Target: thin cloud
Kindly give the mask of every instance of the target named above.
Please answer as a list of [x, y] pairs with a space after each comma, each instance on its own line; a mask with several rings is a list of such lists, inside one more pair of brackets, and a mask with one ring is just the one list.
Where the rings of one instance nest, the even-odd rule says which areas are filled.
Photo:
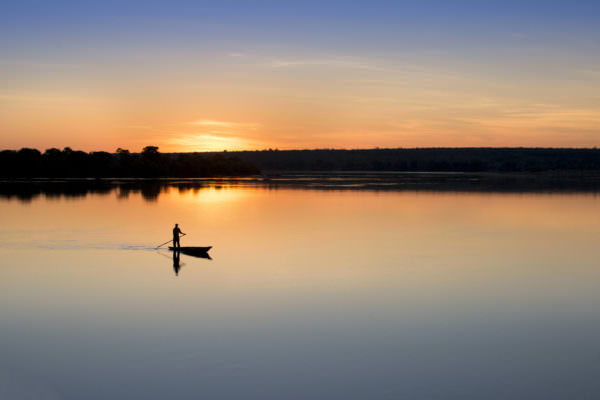
[[588, 69], [581, 69], [577, 71], [582, 75], [583, 75], [589, 78], [593, 78], [597, 79], [600, 78], [600, 70]]
[[207, 127], [215, 127], [233, 129], [244, 129], [255, 130], [259, 128], [261, 124], [254, 123], [250, 123], [242, 122], [244, 123], [236, 122], [223, 121], [211, 120], [199, 120], [190, 122], [188, 123], [191, 125]]
[[30, 102], [77, 102], [79, 103], [93, 101], [94, 99], [77, 96], [71, 96], [55, 94], [35, 93], [16, 93], [18, 94], [8, 93], [9, 94], [0, 93], [0, 101]]
[[54, 63], [36, 62], [20, 60], [0, 60], [0, 66], [9, 66], [30, 67], [51, 68], [74, 67], [79, 67], [81, 64], [65, 63]]
[[207, 126], [214, 126], [231, 127], [235, 124], [234, 123], [222, 121], [208, 120], [200, 120], [196, 121], [193, 121], [188, 124], [194, 125]]
[[277, 59], [269, 61], [266, 65], [271, 68], [283, 68], [306, 67], [320, 66], [342, 68], [358, 69], [371, 70], [381, 70], [383, 69], [365, 61], [356, 59], [333, 57], [335, 58], [309, 59], [299, 59], [291, 60]]
[[221, 151], [226, 149], [231, 150], [239, 150], [256, 148], [260, 143], [248, 137], [229, 135], [224, 135], [220, 133], [213, 132], [203, 133], [182, 133], [167, 139], [163, 142], [167, 147], [175, 146], [179, 148], [183, 147], [189, 150], [200, 151]]

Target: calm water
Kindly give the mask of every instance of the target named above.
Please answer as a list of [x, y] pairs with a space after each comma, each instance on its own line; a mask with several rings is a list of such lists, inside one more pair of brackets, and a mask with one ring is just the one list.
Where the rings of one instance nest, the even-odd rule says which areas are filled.
[[[594, 399], [600, 397], [600, 198], [593, 194], [526, 194], [333, 191], [209, 185], [197, 190], [168, 189], [157, 196], [111, 191], [75, 197], [41, 195], [30, 200], [0, 198], [0, 399], [562, 399]], [[151, 248], [169, 239], [175, 221], [187, 234], [181, 245], [214, 246], [210, 260], [181, 255], [181, 271], [176, 276], [170, 252]]]

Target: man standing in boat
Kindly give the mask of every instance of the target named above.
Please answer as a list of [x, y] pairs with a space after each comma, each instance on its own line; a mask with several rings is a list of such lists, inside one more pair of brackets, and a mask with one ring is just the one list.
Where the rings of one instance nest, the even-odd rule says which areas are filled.
[[181, 247], [180, 244], [180, 234], [184, 235], [184, 234], [180, 229], [178, 226], [178, 224], [176, 223], [174, 228], [173, 229], [173, 247]]

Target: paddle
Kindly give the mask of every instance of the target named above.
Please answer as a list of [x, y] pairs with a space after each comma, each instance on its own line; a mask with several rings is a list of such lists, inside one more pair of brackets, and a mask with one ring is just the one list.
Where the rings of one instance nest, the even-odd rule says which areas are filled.
[[[157, 249], [173, 241], [173, 239], [170, 240], [156, 247], [155, 249]], [[183, 233], [182, 232], [181, 236], [185, 236], [187, 234]]]

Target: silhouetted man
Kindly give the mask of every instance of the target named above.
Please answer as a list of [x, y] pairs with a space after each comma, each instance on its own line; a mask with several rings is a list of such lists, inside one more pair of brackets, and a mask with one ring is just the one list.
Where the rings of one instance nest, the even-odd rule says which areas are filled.
[[178, 226], [178, 224], [175, 224], [175, 226], [173, 229], [173, 247], [180, 247], [180, 242], [179, 237], [180, 239], [180, 234], [184, 234], [180, 229]]

